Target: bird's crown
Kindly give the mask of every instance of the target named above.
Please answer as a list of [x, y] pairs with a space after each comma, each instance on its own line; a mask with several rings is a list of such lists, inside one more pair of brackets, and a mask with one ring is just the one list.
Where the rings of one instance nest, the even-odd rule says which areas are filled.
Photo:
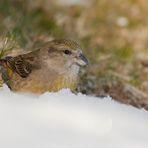
[[72, 40], [64, 39], [58, 39], [60, 40], [56, 40], [50, 41], [56, 46], [58, 46], [68, 48], [75, 50], [77, 49], [81, 49], [80, 45], [76, 42]]

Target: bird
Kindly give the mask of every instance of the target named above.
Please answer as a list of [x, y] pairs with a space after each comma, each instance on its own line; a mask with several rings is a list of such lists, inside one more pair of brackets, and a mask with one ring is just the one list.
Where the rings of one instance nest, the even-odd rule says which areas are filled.
[[15, 56], [7, 56], [3, 58], [0, 59], [0, 64], [3, 82], [4, 81], [10, 89], [11, 90], [15, 92], [28, 93], [32, 93], [41, 94], [47, 92], [56, 92], [62, 89], [67, 88], [74, 90], [76, 89], [79, 81], [79, 72], [82, 66], [83, 67], [87, 65], [88, 65], [88, 60], [84, 55], [82, 51], [82, 49], [78, 43], [72, 40], [68, 39], [54, 39], [56, 40], [49, 41], [45, 43], [39, 48], [30, 52], [22, 54]]

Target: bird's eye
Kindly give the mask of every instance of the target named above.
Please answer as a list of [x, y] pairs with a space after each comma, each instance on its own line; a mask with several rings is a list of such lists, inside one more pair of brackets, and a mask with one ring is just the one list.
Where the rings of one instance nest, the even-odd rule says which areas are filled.
[[71, 55], [73, 53], [69, 50], [64, 50], [64, 54], [69, 55]]

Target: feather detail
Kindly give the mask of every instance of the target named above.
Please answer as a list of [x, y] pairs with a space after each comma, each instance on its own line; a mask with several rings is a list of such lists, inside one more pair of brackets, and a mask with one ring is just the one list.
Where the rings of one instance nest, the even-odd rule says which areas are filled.
[[36, 66], [37, 64], [34, 59], [35, 59], [34, 57], [29, 55], [28, 57], [27, 54], [25, 55], [21, 55], [14, 57], [8, 56], [1, 60], [0, 61], [0, 66], [1, 64], [4, 68], [8, 69], [12, 69], [10, 70], [16, 73], [23, 78], [25, 78], [29, 76], [29, 75], [32, 71], [34, 69], [38, 68], [38, 66]]
[[9, 68], [11, 68], [11, 69], [22, 77], [25, 78], [31, 73], [32, 69], [32, 65], [30, 64], [28, 64], [30, 63], [24, 60], [26, 59], [24, 59], [20, 56], [16, 57], [12, 58], [14, 57], [6, 57], [6, 61]]

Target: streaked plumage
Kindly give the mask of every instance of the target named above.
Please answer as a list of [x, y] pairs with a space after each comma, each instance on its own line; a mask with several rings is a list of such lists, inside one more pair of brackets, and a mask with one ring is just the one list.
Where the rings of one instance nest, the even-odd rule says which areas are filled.
[[42, 48], [36, 50], [31, 52], [13, 57], [10, 56], [0, 60], [0, 64], [2, 68], [3, 79], [8, 86], [9, 86], [11, 90], [21, 92], [43, 93], [47, 91], [57, 91], [63, 88], [68, 88], [72, 89], [72, 90], [76, 88], [78, 80], [78, 74], [80, 67], [86, 65], [88, 61], [87, 60], [82, 54], [81, 48], [76, 42], [69, 40], [54, 40], [52, 41], [47, 43], [42, 46]]

